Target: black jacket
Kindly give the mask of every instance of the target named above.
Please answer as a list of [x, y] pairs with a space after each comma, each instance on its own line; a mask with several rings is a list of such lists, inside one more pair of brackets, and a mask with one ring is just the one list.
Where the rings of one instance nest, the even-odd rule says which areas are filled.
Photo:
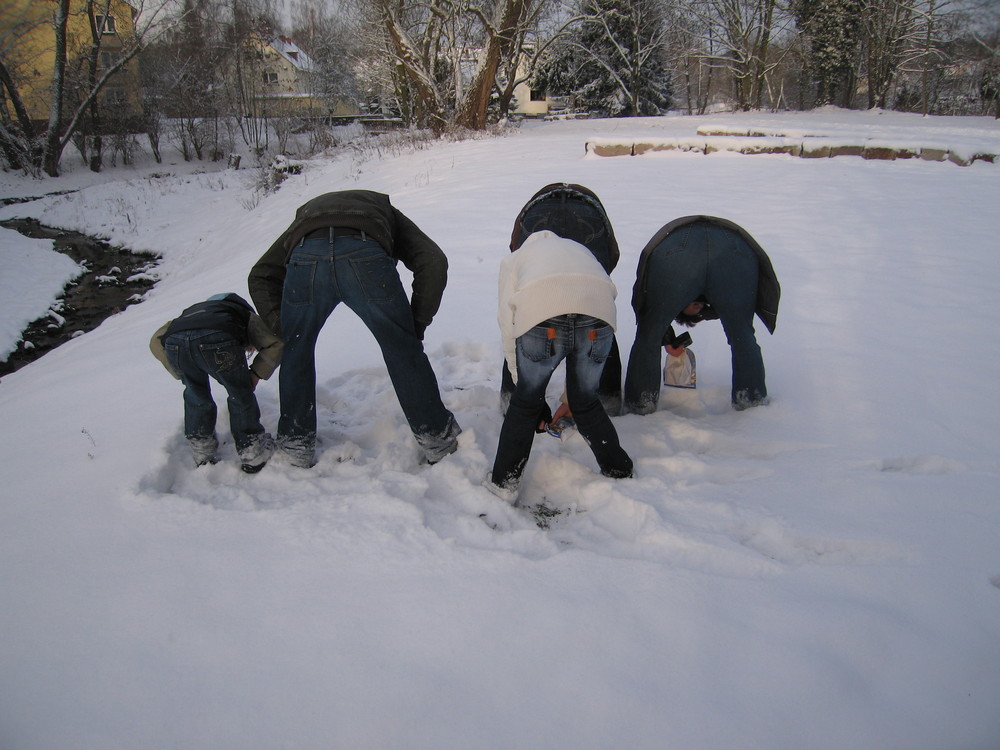
[[163, 342], [164, 337], [174, 332], [201, 329], [225, 331], [241, 344], [250, 346], [258, 351], [250, 367], [251, 373], [262, 379], [268, 379], [279, 365], [283, 351], [283, 343], [268, 327], [243, 298], [234, 293], [215, 296], [204, 302], [198, 303], [184, 310], [179, 317], [164, 324], [155, 332], [150, 341], [150, 350], [173, 377], [180, 379], [180, 373], [174, 371], [168, 360]]
[[541, 202], [578, 201], [592, 206], [602, 219], [604, 232], [596, 239], [602, 246], [591, 245], [586, 236], [571, 236], [555, 227], [544, 227], [559, 234], [587, 246], [602, 263], [609, 274], [615, 267], [620, 257], [620, 250], [611, 223], [601, 202], [595, 193], [582, 185], [567, 183], [552, 183], [537, 191], [522, 208], [515, 220], [510, 242], [510, 248], [512, 252], [520, 247], [525, 238], [523, 223], [524, 217], [527, 211]]
[[191, 306], [182, 311], [181, 315], [171, 321], [163, 335], [168, 335], [179, 331], [209, 329], [227, 332], [238, 342], [245, 345], [249, 343], [247, 330], [250, 318], [255, 311], [243, 298], [233, 292], [221, 297], [215, 297]]
[[770, 260], [765, 251], [747, 231], [730, 220], [704, 215], [693, 215], [675, 219], [660, 229], [647, 244], [642, 251], [637, 270], [637, 278], [633, 289], [632, 306], [638, 316], [643, 308], [647, 291], [646, 269], [650, 254], [668, 235], [680, 227], [699, 221], [705, 221], [736, 232], [741, 236], [754, 251], [758, 258], [760, 271], [758, 277], [757, 295], [755, 312], [770, 333], [774, 332], [780, 298], [780, 286]]

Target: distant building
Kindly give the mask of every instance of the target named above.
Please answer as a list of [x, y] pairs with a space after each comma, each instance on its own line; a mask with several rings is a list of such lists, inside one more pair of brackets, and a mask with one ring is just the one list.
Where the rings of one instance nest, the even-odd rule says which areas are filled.
[[[515, 86], [509, 107], [509, 114], [514, 116], [529, 117], [543, 117], [549, 114], [552, 103], [544, 90], [531, 89], [530, 81], [523, 81]], [[481, 48], [467, 47], [460, 50], [458, 61], [463, 85], [468, 84], [475, 72], [479, 56], [482, 52]], [[523, 55], [518, 61], [516, 76], [522, 79], [526, 74], [525, 59]], [[530, 49], [525, 51], [530, 55]]]
[[525, 81], [515, 86], [511, 110], [512, 114], [528, 117], [545, 117], [550, 113], [551, 103], [545, 91], [534, 89]]
[[[2, 0], [4, 6], [0, 18], [0, 56], [31, 119], [42, 126], [48, 121], [51, 105], [53, 75], [56, 57], [54, 21], [58, 6], [57, 0]], [[67, 24], [67, 60], [64, 105], [67, 113], [75, 109], [92, 89], [90, 59], [97, 59], [93, 79], [98, 80], [118, 61], [127, 42], [135, 36], [135, 9], [125, 0], [104, 0], [100, 3], [88, 3], [83, 0], [70, 0], [70, 13]], [[142, 113], [139, 69], [137, 60], [132, 59], [102, 87], [97, 101], [100, 118], [104, 124], [138, 119]], [[89, 111], [83, 122], [83, 130], [93, 130]], [[7, 105], [6, 91], [0, 88], [0, 104]]]
[[[511, 114], [522, 117], [541, 118], [547, 117], [555, 107], [555, 103], [550, 99], [545, 90], [532, 88], [530, 78], [515, 86], [510, 109]], [[533, 48], [526, 48], [517, 65], [517, 75], [519, 79], [526, 78], [527, 74], [525, 55], [531, 56], [534, 52]]]
[[254, 96], [259, 102], [263, 116], [293, 116], [314, 117], [358, 115], [360, 111], [356, 104], [345, 99], [321, 95], [318, 67], [307, 53], [285, 36], [267, 40], [258, 37], [249, 43], [252, 55], [258, 64], [253, 67], [260, 75]]

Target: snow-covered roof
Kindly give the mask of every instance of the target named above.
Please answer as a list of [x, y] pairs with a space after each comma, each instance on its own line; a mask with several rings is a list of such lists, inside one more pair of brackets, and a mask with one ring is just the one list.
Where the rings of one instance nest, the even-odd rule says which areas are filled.
[[269, 41], [270, 46], [291, 64], [295, 67], [305, 72], [313, 72], [316, 67], [310, 56], [290, 39], [286, 37], [277, 37]]

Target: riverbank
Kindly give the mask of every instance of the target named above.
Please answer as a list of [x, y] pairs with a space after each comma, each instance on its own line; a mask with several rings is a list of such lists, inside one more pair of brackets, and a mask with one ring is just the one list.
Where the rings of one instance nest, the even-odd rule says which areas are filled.
[[49, 239], [53, 241], [53, 249], [68, 256], [82, 268], [83, 272], [67, 284], [61, 296], [55, 301], [46, 314], [31, 322], [23, 332], [19, 344], [0, 365], [0, 376], [7, 375], [36, 360], [65, 342], [96, 328], [109, 317], [140, 301], [157, 280], [152, 273], [158, 259], [154, 254], [132, 252], [125, 248], [114, 246], [104, 240], [73, 231], [44, 226], [34, 219], [19, 218], [0, 221], [0, 226], [17, 231], [23, 235], [35, 239]]

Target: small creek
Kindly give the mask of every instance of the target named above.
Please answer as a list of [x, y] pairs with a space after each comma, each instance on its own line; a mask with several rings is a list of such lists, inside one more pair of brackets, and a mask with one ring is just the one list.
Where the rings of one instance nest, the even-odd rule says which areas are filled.
[[[54, 240], [54, 249], [69, 256], [84, 268], [85, 272], [69, 283], [48, 314], [32, 322], [22, 334], [22, 342], [0, 366], [0, 376], [8, 374], [39, 358], [68, 340], [97, 327], [107, 318], [140, 301], [143, 294], [153, 286], [155, 280], [149, 273], [159, 259], [155, 255], [134, 253], [124, 248], [112, 246], [108, 242], [73, 231], [46, 227], [34, 219], [17, 218], [0, 221], [0, 225], [32, 238]], [[20, 202], [15, 199], [5, 199], [5, 203]]]

